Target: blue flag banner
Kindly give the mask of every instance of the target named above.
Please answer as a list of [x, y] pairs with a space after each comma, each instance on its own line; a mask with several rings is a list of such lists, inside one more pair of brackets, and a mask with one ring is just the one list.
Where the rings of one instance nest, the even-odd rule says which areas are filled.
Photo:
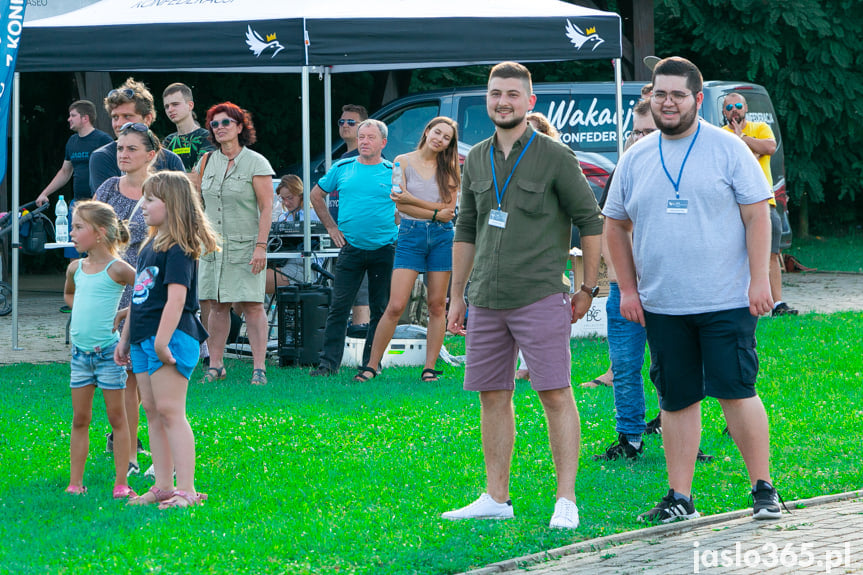
[[26, 0], [0, 0], [0, 64], [0, 181], [5, 177], [7, 166], [7, 134], [10, 103], [12, 92], [13, 80], [19, 45], [23, 28]]

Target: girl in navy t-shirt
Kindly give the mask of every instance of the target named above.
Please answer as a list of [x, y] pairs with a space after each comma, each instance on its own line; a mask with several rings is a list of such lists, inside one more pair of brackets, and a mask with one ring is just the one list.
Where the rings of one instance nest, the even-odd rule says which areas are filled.
[[[155, 473], [155, 486], [141, 496], [131, 500], [130, 504], [159, 503], [160, 509], [197, 505], [207, 497], [194, 487], [195, 453], [194, 436], [185, 414], [186, 395], [189, 378], [198, 360], [200, 343], [208, 337], [197, 316], [197, 260], [201, 254], [218, 250], [217, 239], [204, 214], [199, 197], [183, 172], [167, 171], [150, 176], [144, 183], [141, 210], [149, 227], [149, 234], [139, 253], [136, 277], [128, 321], [129, 329], [124, 330], [115, 353], [116, 363], [125, 364], [131, 360], [132, 370], [136, 375], [149, 426], [150, 446]], [[176, 471], [176, 488], [172, 477]]]

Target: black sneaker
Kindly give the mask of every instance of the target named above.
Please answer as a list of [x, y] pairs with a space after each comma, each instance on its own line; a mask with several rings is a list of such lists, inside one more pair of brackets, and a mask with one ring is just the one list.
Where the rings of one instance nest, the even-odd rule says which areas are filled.
[[315, 377], [324, 376], [330, 376], [336, 374], [335, 370], [332, 369], [325, 365], [321, 365], [314, 369], [309, 372], [309, 376]]
[[140, 454], [146, 455], [150, 455], [150, 454], [143, 446], [142, 442], [140, 438], [138, 438], [137, 441], [137, 453]]
[[129, 462], [128, 466], [127, 477], [131, 477], [132, 475], [136, 475], [140, 474], [140, 468], [138, 464], [133, 462]]
[[656, 434], [660, 434], [661, 436], [662, 431], [661, 412], [653, 419], [647, 423], [644, 433], [645, 435]]
[[788, 315], [796, 316], [799, 313], [797, 309], [790, 308], [786, 303], [782, 302], [773, 308], [771, 316], [773, 317]]
[[61, 313], [71, 313], [72, 309], [71, 307], [67, 305], [64, 305], [59, 308], [59, 309]]
[[699, 447], [699, 450], [697, 454], [697, 458], [696, 458], [698, 462], [704, 462], [704, 463], [712, 461], [714, 458], [714, 456], [707, 454], [705, 454]]
[[610, 445], [602, 454], [592, 456], [595, 461], [609, 461], [614, 460], [620, 457], [631, 460], [636, 460], [644, 449], [644, 442], [637, 449], [628, 441], [624, 434], [619, 434], [618, 440]]
[[110, 432], [106, 435], [106, 450], [105, 448], [106, 453], [113, 453], [113, 434], [114, 433]]
[[[758, 520], [771, 519], [777, 519], [781, 517], [781, 513], [780, 504], [781, 498], [775, 488], [769, 483], [759, 479], [750, 494], [753, 502], [753, 518]], [[784, 500], [781, 505], [784, 507]]]
[[684, 520], [697, 518], [701, 515], [694, 508], [694, 496], [688, 501], [681, 500], [675, 498], [673, 489], [669, 489], [668, 494], [662, 498], [660, 502], [651, 510], [638, 516], [638, 520], [642, 522], [658, 522], [667, 523], [680, 520]]

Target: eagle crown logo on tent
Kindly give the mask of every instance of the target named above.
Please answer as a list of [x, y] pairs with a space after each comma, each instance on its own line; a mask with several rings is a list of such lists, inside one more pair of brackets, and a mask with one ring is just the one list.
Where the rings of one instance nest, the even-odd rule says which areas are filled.
[[274, 49], [271, 58], [274, 58], [278, 52], [284, 50], [284, 46], [277, 41], [275, 33], [267, 35], [265, 41], [258, 32], [254, 30], [248, 24], [246, 36], [246, 44], [256, 57], [260, 57], [263, 52], [270, 48]]
[[594, 50], [605, 41], [596, 33], [596, 27], [591, 27], [583, 31], [576, 25], [572, 24], [567, 18], [566, 34], [572, 44], [580, 51], [584, 46], [588, 45], [592, 46], [591, 50]]

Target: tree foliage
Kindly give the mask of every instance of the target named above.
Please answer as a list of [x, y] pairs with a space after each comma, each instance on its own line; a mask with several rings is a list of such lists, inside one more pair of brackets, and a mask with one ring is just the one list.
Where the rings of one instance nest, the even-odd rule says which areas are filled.
[[[796, 201], [835, 202], [860, 209], [861, 180], [863, 131], [863, 1], [850, 0], [659, 0], [656, 9], [656, 41], [658, 56], [679, 54], [689, 58], [698, 65], [708, 80], [746, 80], [764, 85], [771, 93], [786, 145], [786, 168], [791, 198]], [[848, 219], [855, 217], [852, 209], [846, 210]]]

